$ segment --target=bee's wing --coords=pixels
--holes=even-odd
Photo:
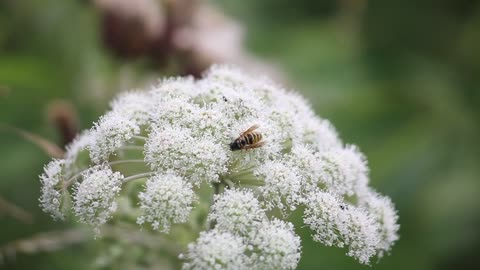
[[[245,150],[248,149],[252,149],[262,147],[264,145],[265,145],[266,142],[264,141],[260,141],[260,142],[250,145],[246,145],[244,148]]]
[[[240,136],[243,136],[248,133],[253,131],[259,127],[259,126],[255,124],[255,125],[252,126],[246,130],[241,133]]]

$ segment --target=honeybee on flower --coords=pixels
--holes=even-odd
[[[265,141],[262,141],[263,136],[260,132],[256,131],[255,130],[259,127],[258,125],[254,125],[249,128],[240,134],[241,135],[230,144],[230,148],[232,151],[243,150],[252,149],[262,147],[265,143]]]

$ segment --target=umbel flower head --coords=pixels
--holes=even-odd
[[[312,239],[324,245],[345,248],[346,254],[367,265],[373,257],[382,257],[398,238],[397,214],[390,199],[381,195],[368,186],[368,168],[365,156],[355,146],[342,143],[331,123],[317,116],[306,100],[294,92],[285,90],[267,79],[249,76],[234,68],[225,66],[214,66],[199,80],[187,77],[165,79],[146,91],[139,90],[123,93],[111,103],[111,109],[89,130],[85,131],[68,147],[65,160],[54,160],[45,167],[45,173],[40,177],[42,185],[41,207],[55,218],[63,218],[67,215],[70,196],[73,202],[73,212],[80,222],[90,225],[101,235],[102,226],[131,223],[164,235],[166,240],[179,242],[184,269],[295,269],[301,256],[301,243],[292,224],[283,220],[290,212],[304,209],[303,221],[311,230]]]

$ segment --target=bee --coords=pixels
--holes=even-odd
[[[254,125],[249,128],[240,134],[241,135],[230,144],[230,149],[233,150],[231,151],[252,149],[262,147],[265,143],[262,139],[262,134],[254,130],[258,129],[258,125]]]

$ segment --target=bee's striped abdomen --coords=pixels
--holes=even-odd
[[[247,144],[247,145],[251,145],[256,143],[260,141],[262,139],[262,135],[260,133],[256,132],[253,132],[246,134],[244,137]]]
[[[255,138],[254,143],[258,143],[262,138],[262,134],[257,132],[254,133]]]
[[[249,144],[253,144],[254,138],[254,134],[250,133],[246,135],[245,134],[245,139],[248,145]]]

